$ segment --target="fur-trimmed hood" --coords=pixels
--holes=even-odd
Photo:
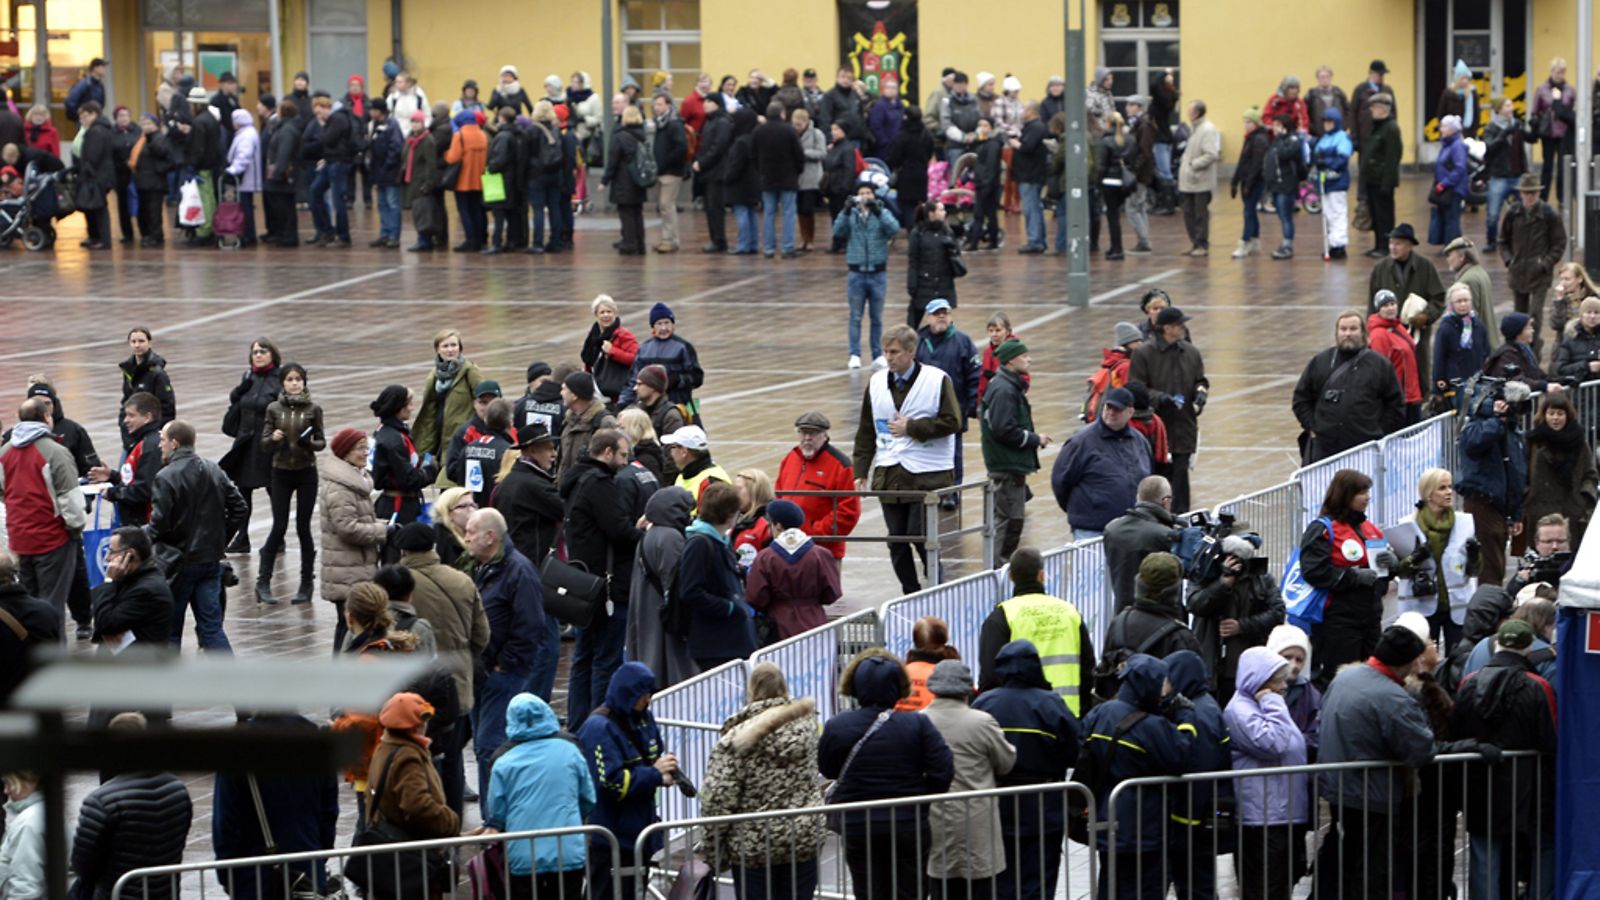
[[[811,727],[815,728],[816,703],[812,698],[791,699],[774,698],[752,703],[725,722],[722,730],[723,740],[736,756],[746,756],[759,749],[764,742],[792,723],[804,720],[813,720]],[[771,749],[777,755],[784,755],[788,748],[781,742]]]

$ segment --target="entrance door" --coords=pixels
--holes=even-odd
[[[1423,91],[1418,108],[1425,138],[1432,143],[1438,140],[1438,105],[1443,94],[1454,82],[1456,61],[1464,62],[1470,72],[1477,97],[1475,132],[1479,133],[1488,120],[1491,97],[1509,96],[1522,115],[1529,92],[1526,46],[1527,26],[1527,0],[1450,0],[1444,3],[1423,3],[1425,39]]]

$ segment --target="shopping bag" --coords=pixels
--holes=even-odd
[[[482,177],[483,203],[497,203],[506,201],[506,195],[504,177],[503,173],[485,172]]]
[[[183,184],[180,188],[180,201],[178,209],[178,226],[186,228],[200,228],[206,224],[206,217],[201,198],[200,187],[198,179],[191,179]]]
[[[92,590],[106,581],[106,570],[110,548],[111,536],[117,526],[114,504],[103,502],[103,494],[97,493],[91,508],[82,537],[89,586]]]
[[[1280,586],[1280,592],[1285,604],[1288,622],[1309,633],[1313,626],[1323,621],[1324,609],[1328,596],[1328,590],[1314,587],[1304,580],[1301,569],[1301,548],[1297,545],[1290,554]],[[1317,520],[1327,530],[1331,542],[1331,520],[1320,516]]]

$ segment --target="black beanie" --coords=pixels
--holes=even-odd
[[[595,383],[591,374],[584,372],[573,372],[567,376],[563,383],[567,389],[573,393],[579,399],[587,401],[593,401],[595,397]]]
[[[395,544],[398,549],[405,552],[418,552],[434,549],[436,544],[435,532],[431,526],[420,522],[413,522],[401,527],[395,537]]]
[[[1373,654],[1383,664],[1390,667],[1405,666],[1420,657],[1426,651],[1426,642],[1411,629],[1396,624],[1384,630]]]

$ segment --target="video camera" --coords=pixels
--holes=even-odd
[[[846,206],[847,209],[855,209],[859,207],[869,213],[877,213],[882,206],[881,201],[875,197],[864,202],[860,200],[859,196],[852,195],[847,199]]]
[[[1234,533],[1235,516],[1227,513],[1219,514],[1214,520],[1206,511],[1202,510],[1189,515],[1185,526],[1178,530],[1176,555],[1185,563],[1184,577],[1198,584],[1207,584],[1215,580],[1223,574],[1221,566],[1223,555],[1221,547],[1223,539]]]
[[[1561,577],[1570,569],[1574,556],[1573,551],[1561,551],[1540,557],[1530,550],[1523,557],[1517,569],[1531,571],[1526,580],[1529,584],[1543,582],[1558,588]]]

